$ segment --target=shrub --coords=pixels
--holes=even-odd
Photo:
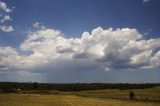
[[[135,99],[135,95],[133,91],[130,91],[129,96],[130,100],[134,100]]]

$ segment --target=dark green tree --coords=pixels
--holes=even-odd
[[[129,96],[130,100],[134,100],[135,99],[135,95],[133,91],[130,91]]]
[[[35,82],[31,85],[33,85],[33,89],[38,89],[39,86],[37,82]]]

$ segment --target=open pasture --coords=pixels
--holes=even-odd
[[[0,94],[0,106],[160,106],[160,104],[158,103],[148,103],[142,102],[124,101],[120,100],[104,99],[92,98],[88,98],[77,96],[72,95],[52,94],[49,95],[45,94],[39,95],[41,94],[29,94],[31,95],[25,94],[19,94],[16,93],[12,94]]]

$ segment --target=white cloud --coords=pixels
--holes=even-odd
[[[10,32],[14,30],[15,29],[11,26],[6,26],[2,25],[2,27],[0,24],[0,30],[6,32]]]
[[[12,20],[9,15],[5,15],[3,18],[3,19],[0,20],[2,24],[3,23],[6,21],[11,21]]]
[[[5,2],[0,1],[0,9],[6,12],[7,12],[7,13],[12,11],[12,9],[8,8]]]
[[[41,23],[37,22],[33,24],[33,27],[37,29],[45,29],[46,27],[42,24],[44,23]]]
[[[158,52],[154,54],[154,55],[151,59],[151,61],[154,66],[158,66],[159,68],[160,64],[160,49]]]
[[[8,70],[11,68],[18,66],[16,65],[19,64],[19,59],[20,61],[21,55],[20,57],[18,53],[14,48],[8,47],[0,47],[0,70],[4,71],[3,70],[3,69]]]
[[[11,17],[10,17],[9,13],[12,12],[13,7],[12,9],[8,8],[5,2],[0,1],[0,8],[2,16],[1,14],[0,19],[0,30],[6,32],[10,32],[14,30],[13,26],[9,25],[5,25],[7,24],[4,22],[8,21],[12,21]]]
[[[143,3],[149,2],[151,0],[142,0]]]
[[[41,23],[37,22],[33,24],[33,27],[37,28],[37,26],[38,28],[40,24]]]
[[[31,53],[28,55],[21,55],[16,49],[9,47],[0,47],[0,69],[1,71],[13,69],[18,70],[31,70],[35,72],[40,72],[45,73],[45,71],[59,70],[101,70],[124,69],[134,69],[155,68],[160,66],[160,50],[156,50],[160,47],[159,41],[160,43],[160,38],[152,39],[149,40],[143,39],[141,34],[135,29],[131,29],[127,28],[119,29],[114,30],[111,28],[105,30],[101,27],[97,27],[99,28],[93,29],[91,33],[87,32],[83,33],[81,38],[65,38],[62,32],[58,30],[51,29],[47,28],[43,29],[38,29],[37,31],[29,33],[28,36],[20,46],[20,51],[27,52]]]

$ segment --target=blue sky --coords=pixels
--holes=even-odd
[[[8,0],[4,1],[11,7],[16,7],[11,14],[13,21],[9,23],[12,24],[16,30],[14,32],[16,36],[12,39],[20,39],[22,36],[22,42],[25,35],[20,34],[20,31],[30,30],[33,23],[37,22],[41,22],[42,23],[48,27],[61,30],[67,36],[69,36],[80,37],[83,32],[86,31],[90,31],[94,28],[101,26],[104,28],[124,28],[126,27],[131,28],[135,28],[141,32],[142,33],[150,32],[150,35],[144,37],[154,38],[155,37],[159,37],[160,29],[160,23],[158,20],[160,19],[160,15],[159,11],[160,9],[160,5],[159,7],[160,1],[158,0],[151,0],[145,3],[142,2],[142,0],[124,0],[120,1],[114,0],[100,0],[102,1],[94,0],[58,0],[12,0],[8,1]],[[2,34],[14,36],[13,35],[12,33],[7,34],[2,32],[0,32]],[[16,43],[17,41],[13,40],[15,41],[10,41]],[[11,39],[9,38],[7,37],[6,39]],[[5,44],[8,42],[4,42]],[[17,33],[19,36],[16,35]]]
[[[160,54],[160,11],[160,0],[0,0],[0,43],[0,81],[28,81],[30,80],[42,82],[160,82],[160,73],[158,69],[160,66],[159,58]],[[6,8],[4,5],[5,2]]]

